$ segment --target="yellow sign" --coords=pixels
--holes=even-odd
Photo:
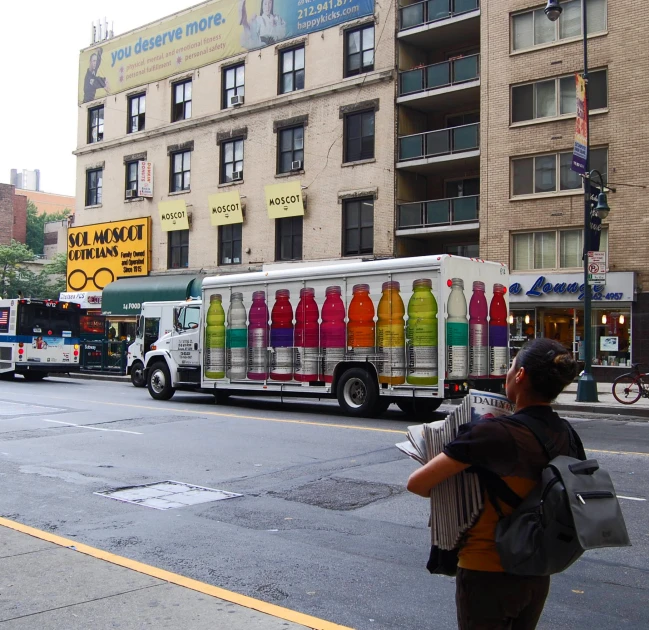
[[[210,195],[208,198],[208,203],[210,210],[211,224],[214,226],[234,224],[243,222],[243,217],[239,192],[235,191]]]
[[[185,200],[171,200],[173,201],[159,202],[158,205],[162,231],[189,230],[189,225]]]
[[[67,291],[102,291],[107,284],[119,278],[147,275],[149,271],[150,259],[149,251],[150,217],[68,228],[67,267]]]
[[[246,51],[273,45],[280,41],[332,27],[374,13],[374,0],[330,0],[326,2],[310,3],[303,0],[276,0],[259,2],[259,0],[216,0],[204,3],[122,36],[105,40],[81,52],[79,71],[79,103],[89,101],[201,67]]]
[[[265,186],[265,195],[269,218],[274,219],[292,216],[297,216],[304,215],[304,207],[300,181],[292,181],[292,182],[270,185]]]

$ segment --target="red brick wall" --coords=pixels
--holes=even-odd
[[[15,195],[13,201],[13,239],[23,243],[26,243],[26,229],[27,207],[27,197],[23,195]]]
[[[0,184],[0,245],[9,245],[12,239],[25,243],[26,238],[27,197],[23,195],[16,195],[14,186],[6,184]]]

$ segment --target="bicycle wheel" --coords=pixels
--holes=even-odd
[[[612,391],[615,398],[619,403],[628,405],[636,402],[642,396],[642,382],[636,377],[628,375],[623,375],[614,380]]]

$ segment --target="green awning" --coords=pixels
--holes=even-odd
[[[160,275],[116,280],[105,287],[102,294],[102,314],[115,316],[136,315],[140,313],[142,303],[152,301],[185,300],[190,297],[200,297],[203,276],[187,275]]]

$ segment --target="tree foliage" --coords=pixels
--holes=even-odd
[[[27,217],[26,244],[36,255],[40,255],[44,253],[44,231],[45,223],[61,220],[69,216],[71,210],[67,209],[60,212],[38,214],[38,208],[32,201],[28,201],[27,208]]]

